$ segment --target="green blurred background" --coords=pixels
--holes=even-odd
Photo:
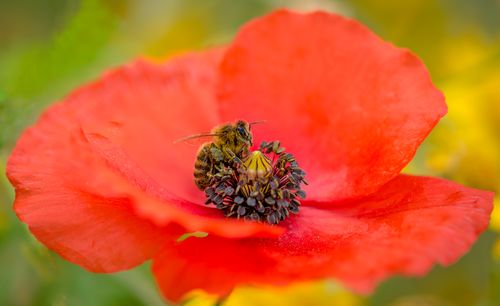
[[[126,62],[140,54],[162,58],[175,53],[214,46],[230,41],[240,25],[277,7],[289,7],[301,10],[324,9],[353,17],[364,23],[383,38],[417,53],[427,65],[437,86],[445,92],[450,112],[426,141],[406,170],[410,173],[435,175],[452,179],[471,186],[500,192],[500,1],[496,0],[337,0],[290,0],[179,0],[175,1],[133,0],[65,0],[0,0],[0,173],[0,305],[164,305],[150,276],[148,264],[130,271],[109,275],[91,274],[63,260],[37,243],[12,212],[13,191],[4,176],[6,159],[22,129],[31,124],[45,107],[79,85],[99,76],[105,69]],[[500,213],[495,210],[490,230],[482,235],[471,251],[456,264],[448,268],[437,267],[426,277],[417,279],[396,277],[384,282],[373,295],[366,297],[356,296],[332,281],[298,284],[285,288],[238,288],[223,305],[311,305],[472,306],[500,305],[500,246],[495,231],[500,231]],[[213,305],[216,300],[201,293],[194,294],[188,305]]]

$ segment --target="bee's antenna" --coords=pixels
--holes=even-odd
[[[258,121],[250,122],[249,125],[250,126],[257,124],[267,123],[266,122],[266,120],[262,120]]]
[[[173,143],[176,144],[180,142],[184,142],[185,141],[202,137],[215,136],[219,136],[219,134],[211,133],[203,133],[201,134],[196,134],[185,137],[182,138],[174,141]]]

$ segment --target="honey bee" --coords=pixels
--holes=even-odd
[[[211,177],[215,174],[220,171],[220,167],[232,163],[236,163],[241,164],[244,159],[248,156],[250,148],[253,144],[253,138],[250,129],[253,124],[262,123],[260,122],[253,122],[249,123],[243,120],[239,120],[234,123],[224,124],[214,128],[211,133],[193,135],[179,140],[181,141],[208,136],[214,136],[213,141],[203,144],[198,151],[194,168],[194,181],[197,187],[202,190],[209,186]]]

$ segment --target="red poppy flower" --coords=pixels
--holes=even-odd
[[[321,12],[302,14],[281,10],[246,24],[228,48],[180,56],[165,63],[139,60],[105,74],[100,80],[82,87],[44,113],[36,124],[21,137],[8,163],[8,176],[16,189],[15,212],[40,241],[67,259],[93,272],[113,272],[131,268],[149,259],[153,259],[153,271],[161,290],[168,299],[177,301],[189,290],[198,288],[221,295],[227,294],[238,284],[284,284],[298,280],[332,277],[361,292],[369,292],[380,281],[394,274],[423,275],[436,263],[448,266],[465,253],[487,225],[492,206],[493,193],[468,188],[442,179],[398,174],[414,155],[416,149],[447,110],[443,96],[432,84],[424,65],[411,53],[383,41],[357,22],[332,14]],[[238,119],[267,121],[254,130],[254,142],[277,139],[294,155],[308,175],[307,198],[301,202],[301,211],[275,226],[259,222],[225,218],[219,210],[203,205],[204,194],[197,189],[192,178],[197,147],[172,142],[183,136],[207,131],[219,124]],[[181,234],[195,231],[208,232],[208,237],[176,241]]]

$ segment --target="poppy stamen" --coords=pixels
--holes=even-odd
[[[241,161],[232,161],[218,165],[217,172],[210,177],[208,186],[205,191],[207,205],[212,204],[217,208],[223,211],[226,217],[243,218],[248,220],[263,221],[272,224],[277,224],[287,218],[291,213],[295,214],[299,213],[300,200],[305,198],[306,194],[301,188],[301,184],[307,184],[305,173],[299,166],[293,155],[285,152],[285,150],[278,141],[262,142],[258,150],[251,152]]]

